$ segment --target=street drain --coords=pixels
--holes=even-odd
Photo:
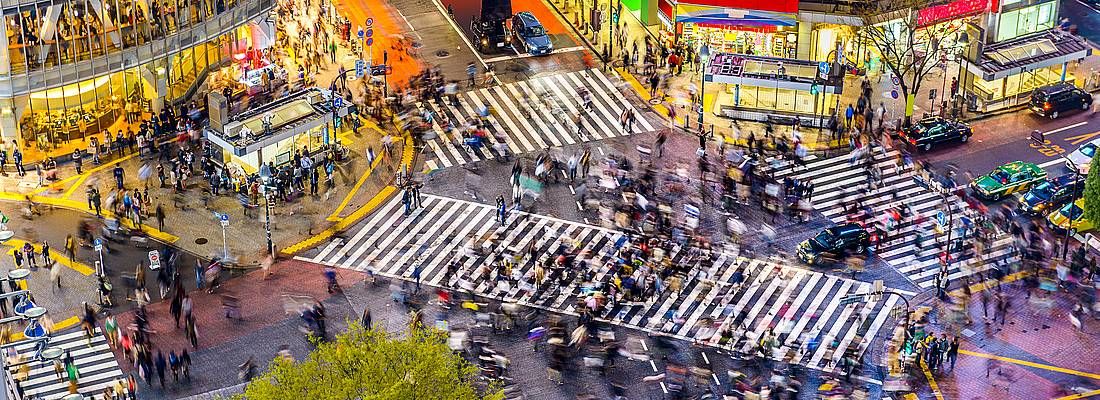
[[[208,241],[208,240],[209,239],[200,237],[195,240],[195,243],[199,245],[203,245],[209,242]]]
[[[452,54],[448,51],[443,49],[440,49],[434,53],[437,58],[445,58],[450,56]]]

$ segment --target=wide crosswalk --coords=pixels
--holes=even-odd
[[[66,354],[71,355],[78,370],[78,392],[86,398],[101,398],[104,388],[111,386],[118,380],[123,378],[123,374],[109,345],[101,330],[97,329],[91,341],[87,339],[82,330],[78,329],[64,333],[53,333],[47,348],[59,348],[65,352],[59,361],[63,360]],[[69,394],[67,377],[63,374],[59,379],[52,361],[31,361],[35,351],[35,344],[25,344],[14,347],[23,360],[29,360],[29,375],[18,383],[24,392],[24,398],[53,400],[62,398]],[[20,366],[9,367],[14,376],[20,376]]]
[[[503,226],[496,218],[495,207],[456,199],[426,195],[423,208],[406,217],[398,198],[383,205],[358,230],[323,246],[316,254],[303,260],[360,271],[369,270],[385,276],[410,278],[419,265],[422,282],[433,285],[457,285],[487,296],[570,313],[592,288],[579,286],[571,280],[558,280],[548,276],[548,284],[537,292],[521,284],[514,287],[480,272],[494,263],[494,251],[479,251],[484,243],[493,242],[492,250],[504,249],[505,254],[527,253],[532,246],[538,254],[552,254],[562,245],[579,246],[581,253],[593,255],[589,267],[598,282],[608,283],[613,277],[604,265],[628,239],[623,232],[544,216],[514,212]],[[827,369],[848,350],[863,352],[890,316],[897,298],[841,304],[845,296],[870,292],[870,284],[765,261],[718,253],[712,264],[696,264],[696,273],[705,272],[704,278],[687,279],[678,294],[668,289],[646,301],[624,302],[610,306],[604,313],[615,323],[651,331],[662,331],[685,338],[717,344],[724,328],[754,339],[771,330],[784,350],[803,365]],[[524,276],[532,270],[534,263],[524,260],[516,265],[514,275]],[[690,259],[688,252],[675,249],[669,255],[676,263]],[[445,272],[451,262],[460,266],[452,277]],[[834,345],[808,348],[810,341]],[[754,340],[749,340],[742,350],[748,350]]]
[[[633,132],[654,131],[654,125],[624,97],[608,76],[598,69],[548,75],[521,81],[458,93],[458,104],[453,104],[445,98],[441,103],[434,100],[418,104],[431,110],[435,116],[432,123],[437,138],[426,141],[427,146],[436,158],[425,161],[430,169],[445,168],[479,160],[495,159],[500,156],[496,148],[497,136],[506,137],[505,144],[513,155],[544,150],[544,149],[627,135],[619,122],[622,111],[633,108],[637,117]],[[491,134],[484,146],[470,147],[465,144],[459,131],[447,132],[444,120],[459,126],[473,118],[477,119],[483,106],[494,110],[488,118]],[[583,111],[581,88],[587,88],[592,104],[591,110]],[[582,130],[575,126],[573,118],[579,111],[586,117],[581,119]]]
[[[788,164],[776,172],[777,179],[789,177],[812,182],[814,187],[812,201],[814,208],[835,223],[841,223],[847,220],[846,206],[850,207],[856,202],[872,208],[876,215],[882,215],[885,210],[906,203],[912,212],[927,217],[922,225],[908,223],[892,233],[889,241],[877,249],[877,254],[921,289],[934,287],[939,268],[938,252],[935,245],[936,239],[931,237],[924,238],[923,251],[919,250],[914,237],[915,231],[934,232],[937,212],[944,211],[944,215],[952,215],[954,228],[962,226],[960,219],[969,206],[954,194],[944,197],[917,183],[909,170],[900,170],[894,161],[898,152],[892,150],[887,152],[875,151],[874,163],[882,173],[882,183],[864,193],[869,176],[863,166],[850,164],[850,155],[813,159],[804,168]],[[992,267],[991,261],[1001,260],[1012,255],[1011,238],[1007,235],[999,235],[985,252],[977,257],[964,258],[957,252],[952,253],[954,259],[949,270],[949,278],[953,281]]]

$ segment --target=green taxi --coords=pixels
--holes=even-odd
[[[976,196],[990,200],[998,200],[1006,195],[1029,190],[1034,185],[1044,181],[1047,177],[1047,172],[1035,164],[1021,161],[1015,161],[999,166],[988,174],[977,177],[970,185]]]

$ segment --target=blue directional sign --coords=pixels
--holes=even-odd
[[[826,75],[830,72],[831,68],[831,65],[827,62],[821,61],[823,62],[819,62],[818,67],[819,73],[822,75]]]
[[[943,210],[937,212],[936,216],[936,220],[938,224],[942,227],[947,225],[947,217]]]
[[[360,78],[364,76],[365,72],[365,67],[366,69],[365,62],[362,60],[356,60],[355,63],[355,73],[357,78]]]

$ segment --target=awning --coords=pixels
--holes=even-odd
[[[712,26],[736,26],[754,28],[761,28],[779,26],[796,26],[798,14],[794,13],[741,9],[681,4],[676,6],[676,15],[675,22],[689,23]]]
[[[986,46],[967,67],[968,71],[987,81],[991,81],[1026,72],[1085,58],[1091,54],[1091,48],[1083,38],[1075,36],[1067,32],[1055,28],[1050,30],[1023,36],[1010,40]]]

